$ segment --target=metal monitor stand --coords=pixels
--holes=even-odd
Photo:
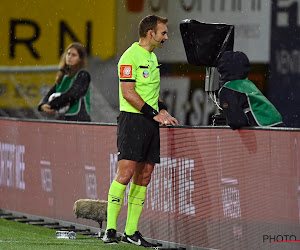
[[[216,68],[214,67],[208,67],[206,68],[205,85],[205,92],[207,92],[209,97],[209,99],[211,99],[218,108],[222,110],[223,109],[219,106],[219,102],[216,96],[216,91],[219,90],[219,74]]]
[[[218,125],[224,125],[224,120],[222,120],[221,112],[222,108],[220,106],[219,101],[216,95],[216,91],[218,91],[220,86],[219,85],[219,74],[216,68],[214,67],[208,67],[206,68],[205,85],[205,92],[207,92],[209,98],[208,99],[208,100],[212,100],[214,103],[218,108],[218,112],[212,116],[212,124],[213,126]]]

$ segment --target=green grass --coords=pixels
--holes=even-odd
[[[146,249],[145,248],[129,244],[120,243],[113,245],[105,245],[102,240],[93,237],[85,236],[77,234],[77,238],[73,240],[69,239],[56,239],[55,234],[56,230],[22,223],[13,221],[11,221],[0,218],[0,250],[12,249],[33,249],[37,250],[42,249],[70,249],[74,250],[95,249],[113,249],[136,250]]]

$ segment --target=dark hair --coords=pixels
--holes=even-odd
[[[64,75],[67,74],[71,77],[75,75],[80,69],[88,67],[87,66],[87,55],[86,50],[83,45],[77,42],[70,44],[65,50],[61,57],[61,59],[59,65],[59,70],[56,76],[56,83],[60,84],[62,80]],[[70,48],[75,48],[77,51],[81,60],[80,60],[78,64],[73,66],[74,67],[69,67],[66,63],[66,57],[67,53]]]
[[[156,34],[157,28],[157,24],[160,23],[166,24],[168,22],[168,18],[162,17],[155,15],[148,15],[140,21],[138,28],[139,33],[139,37],[146,37],[149,30],[153,30]]]

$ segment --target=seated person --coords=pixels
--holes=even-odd
[[[220,74],[220,86],[219,95],[220,105],[222,109],[222,112],[226,118],[228,125],[233,129],[238,129],[245,126],[284,126],[281,115],[274,106],[260,91],[255,85],[255,84],[247,79],[248,74],[250,70],[250,63],[248,57],[242,52],[225,51],[218,61],[217,69]]]

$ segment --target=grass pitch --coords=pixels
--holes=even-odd
[[[77,238],[73,240],[69,239],[56,239],[55,234],[56,230],[22,223],[13,221],[11,221],[0,218],[0,249],[6,250],[13,249],[19,249],[23,250],[33,249],[37,250],[54,249],[70,249],[74,250],[78,249],[82,250],[101,249],[113,249],[136,250],[146,249],[145,248],[129,244],[120,243],[113,245],[105,245],[102,240],[95,238],[81,235],[77,234]]]

